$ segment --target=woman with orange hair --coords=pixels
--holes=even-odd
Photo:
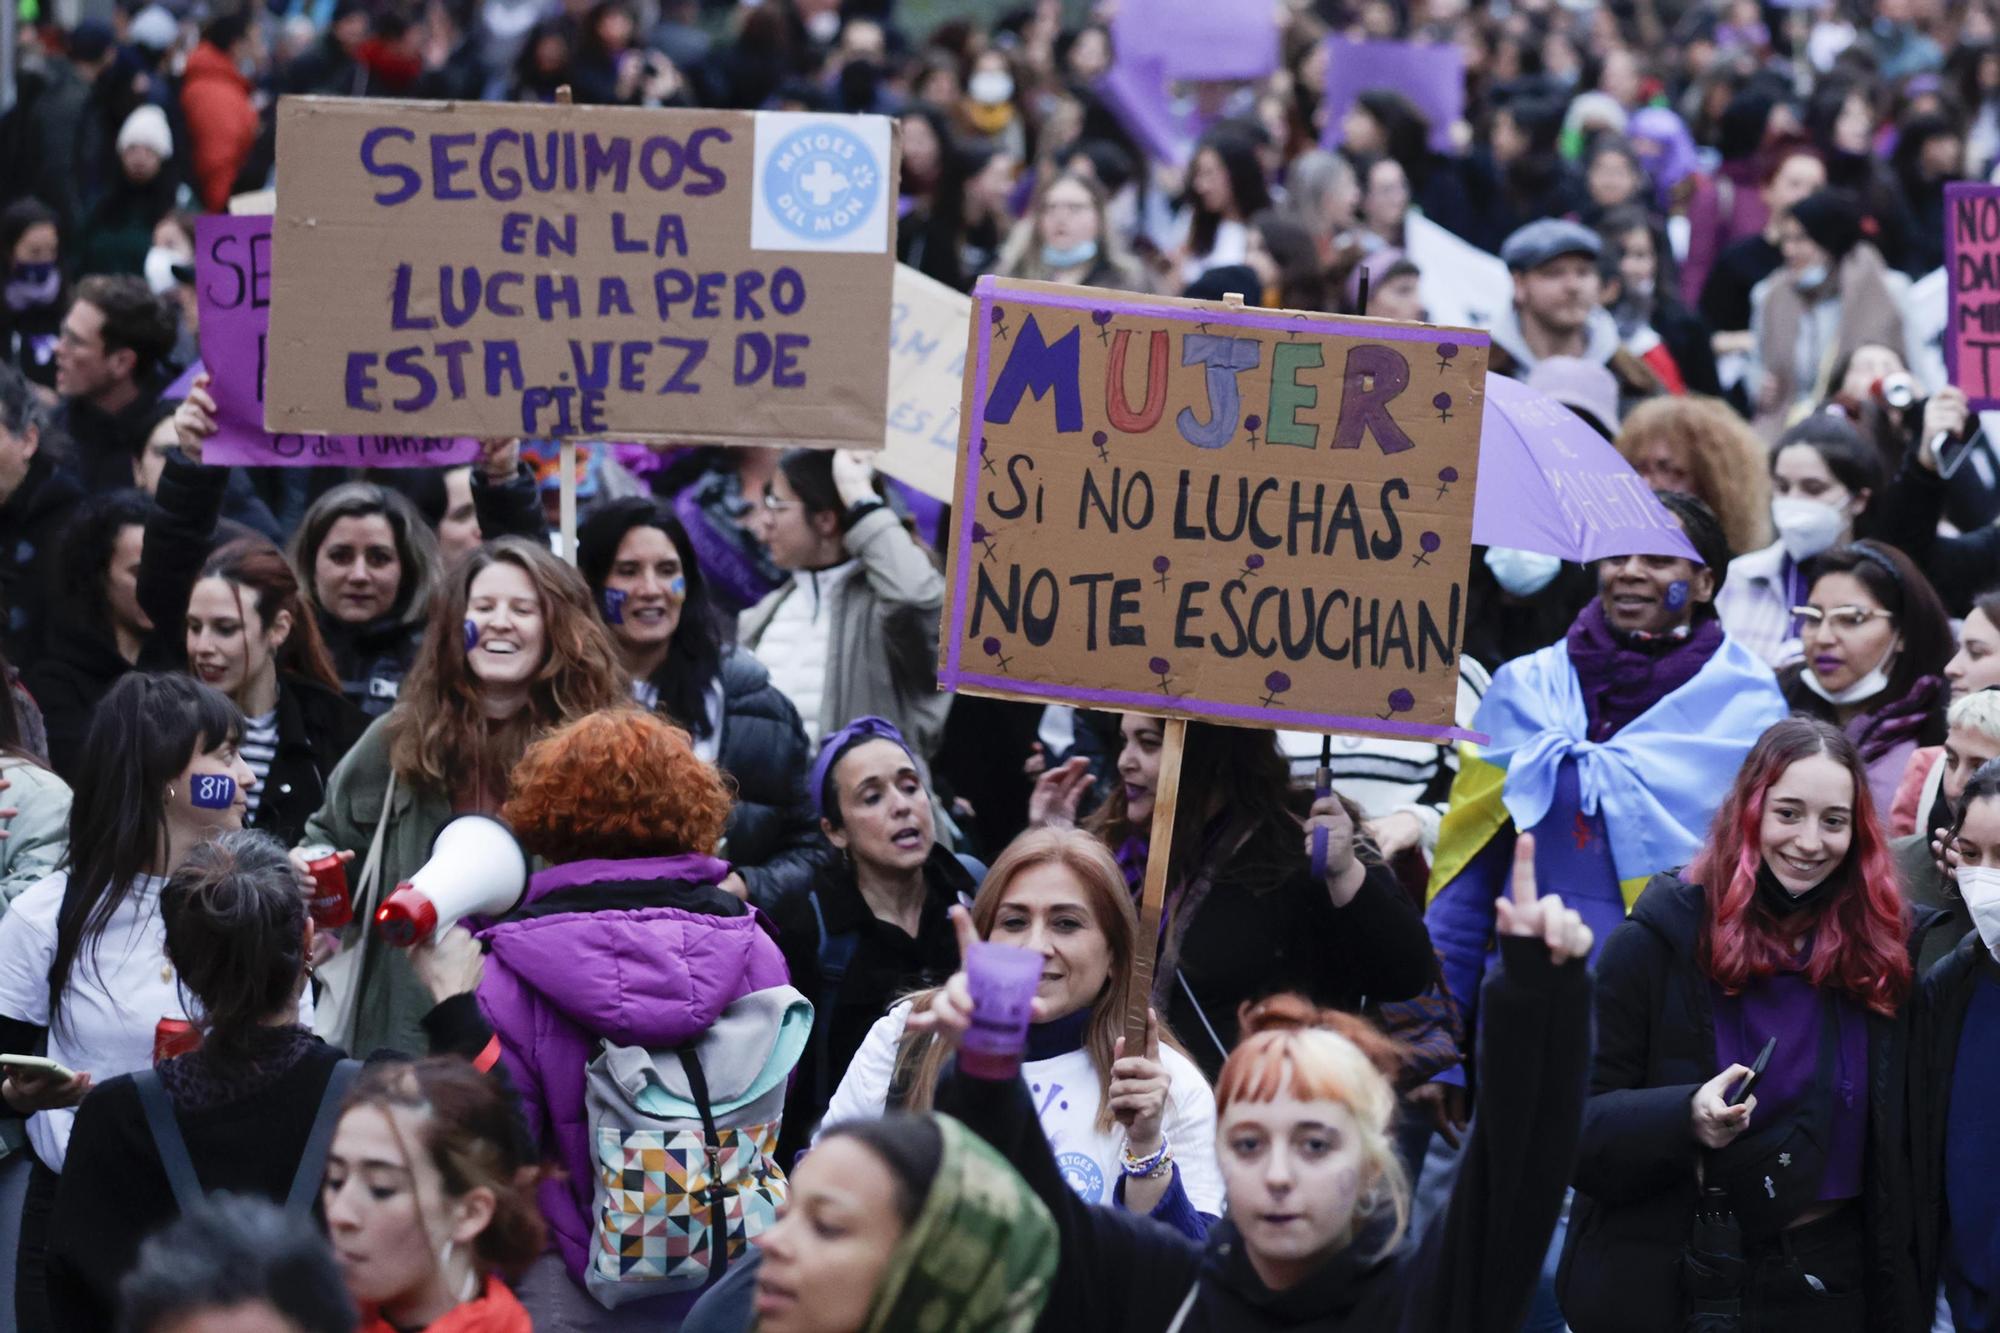
[[[489,952],[478,990],[479,1006],[499,1039],[502,1060],[520,1091],[526,1122],[563,1175],[542,1185],[541,1203],[569,1278],[541,1263],[519,1289],[539,1325],[572,1327],[573,1311],[606,1316],[579,1291],[595,1248],[593,1192],[602,1170],[586,1125],[586,1069],[601,1041],[653,1051],[695,1044],[731,1003],[755,991],[787,985],[787,969],[775,942],[744,902],[719,887],[731,868],[715,855],[730,808],[730,798],[715,768],[696,757],[687,733],[631,706],[588,714],[531,745],[513,774],[511,795],[500,814],[527,850],[549,866],[532,877],[521,906],[478,936]],[[673,1297],[644,1299],[617,1307],[652,1326],[673,1326],[692,1296],[672,1308]]]
[[[1755,551],[1769,541],[1769,485],[1766,460],[1769,452],[1744,420],[1720,399],[1696,396],[1650,398],[1626,416],[1614,444],[1651,488],[1693,495],[1709,506],[1721,523],[1732,552]]]
[[[1589,1060],[1589,930],[1575,912],[1535,893],[1532,838],[1524,835],[1516,852],[1512,895],[1496,908],[1502,962],[1484,983],[1479,1067],[1481,1102],[1449,1206],[1419,1240],[1408,1231],[1408,1188],[1392,1143],[1394,1048],[1363,1021],[1286,996],[1244,1009],[1241,1041],[1223,1067],[1216,1089],[1216,1145],[1229,1211],[1200,1244],[1123,1212],[1087,1205],[1066,1185],[1024,1080],[995,1084],[955,1070],[938,1089],[936,1108],[969,1124],[1019,1170],[1058,1222],[1063,1259],[1040,1326],[1122,1333],[1257,1333],[1268,1330],[1455,1333],[1520,1327],[1561,1208],[1582,1117]],[[970,1027],[973,1008],[967,977],[960,971],[918,1022],[954,1042]],[[953,913],[963,948],[978,936],[961,908]]]

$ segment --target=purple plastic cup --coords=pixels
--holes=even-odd
[[[1016,1075],[1025,1049],[1032,1005],[1044,966],[1044,957],[1038,952],[1009,945],[983,941],[973,945],[964,962],[974,1008],[971,1026],[964,1037],[958,1059],[959,1067],[969,1076],[991,1080],[1008,1080]]]

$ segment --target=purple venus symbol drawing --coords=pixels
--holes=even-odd
[[[1170,663],[1167,658],[1155,656],[1149,660],[1148,669],[1159,678],[1158,687],[1163,694],[1170,693],[1169,687],[1170,679]]]
[[[1429,556],[1437,552],[1441,545],[1441,537],[1433,531],[1426,531],[1421,534],[1419,539],[1420,553],[1413,558],[1413,567],[1427,565]]]
[[[996,534],[980,523],[974,522],[972,529],[972,537],[974,541],[981,544],[984,548],[984,559],[990,562],[996,557],[992,539]]]
[[[1390,692],[1387,698],[1387,706],[1389,711],[1378,716],[1386,721],[1394,715],[1409,711],[1414,707],[1414,696],[1408,689],[1399,688]]]
[[[1248,442],[1254,448],[1257,444],[1257,433],[1262,424],[1260,416],[1252,414],[1246,417],[1244,422],[1248,435]]]
[[[1439,487],[1437,498],[1443,498],[1447,493],[1451,485],[1459,480],[1459,475],[1455,467],[1447,466],[1440,470],[1438,474]]]
[[[1450,408],[1452,404],[1452,399],[1449,393],[1439,392],[1432,400],[1432,406],[1438,410],[1440,422],[1448,422],[1450,418]]]
[[[1109,310],[1095,310],[1091,316],[1091,320],[1097,327],[1101,345],[1108,342],[1110,338],[1108,327],[1113,317]]]
[[[1152,563],[1152,567],[1158,578],[1158,586],[1163,590],[1168,586],[1168,572],[1171,566],[1171,560],[1165,556],[1157,556]],[[1153,659],[1158,662],[1164,659]]]
[[[1001,653],[1001,642],[997,637],[988,636],[982,640],[981,648],[984,653],[995,660],[1000,670],[1004,672],[1008,670],[1011,659]]]
[[[1447,342],[1439,345],[1438,350],[1438,369],[1441,374],[1448,368],[1450,362],[1455,359],[1459,349],[1456,344]]]
[[[996,305],[991,308],[990,317],[994,330],[1002,339],[1006,339],[1010,334],[1006,326],[1006,312],[1003,306]]]
[[[1245,557],[1242,570],[1239,571],[1239,580],[1245,580],[1254,577],[1260,572],[1265,562],[1264,555],[1257,553],[1251,553]]]
[[[1097,430],[1092,433],[1092,444],[1096,448],[1100,461],[1108,461],[1108,434],[1102,430]]]
[[[1264,683],[1267,693],[1261,702],[1263,706],[1270,707],[1278,696],[1284,694],[1291,686],[1291,680],[1285,672],[1273,671],[1265,677]]]

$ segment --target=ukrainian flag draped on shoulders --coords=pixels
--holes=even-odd
[[[1695,673],[1602,741],[1591,741],[1589,713],[1567,639],[1501,666],[1485,696],[1473,727],[1491,739],[1483,746],[1465,743],[1432,864],[1427,920],[1445,965],[1445,980],[1467,1019],[1468,1049],[1480,979],[1494,954],[1494,900],[1505,890],[1516,828],[1536,834],[1538,884],[1584,915],[1600,947],[1652,875],[1691,860],[1750,748],[1765,729],[1789,713],[1769,665],[1726,636]]]

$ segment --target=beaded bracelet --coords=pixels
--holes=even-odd
[[[1159,1148],[1144,1158],[1134,1158],[1128,1148],[1122,1152],[1122,1167],[1124,1175],[1135,1178],[1149,1178],[1155,1176],[1172,1162],[1171,1145],[1163,1130]]]

